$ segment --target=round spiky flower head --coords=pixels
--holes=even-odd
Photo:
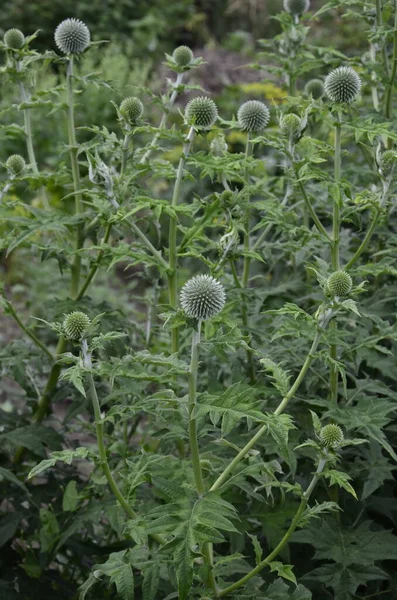
[[[182,307],[187,316],[200,320],[207,320],[218,314],[223,309],[225,302],[225,292],[223,287],[220,282],[211,276],[205,275],[199,275],[189,279],[182,289],[180,297]]]
[[[57,27],[55,31],[55,42],[60,51],[66,54],[78,54],[83,52],[88,46],[90,42],[90,32],[85,23],[80,20],[73,18],[69,18],[61,22]]]
[[[239,108],[237,117],[240,125],[243,130],[249,133],[260,133],[265,129],[270,119],[270,112],[266,105],[259,101],[254,100],[243,103]]]
[[[323,96],[325,92],[324,88],[324,84],[322,80],[318,79],[312,79],[306,83],[304,90],[305,94],[309,96],[311,95],[315,100],[319,99]]]
[[[13,28],[5,32],[4,37],[4,43],[8,48],[17,50],[22,48],[25,42],[25,36],[19,29]]]
[[[80,341],[90,324],[90,320],[88,316],[84,313],[79,311],[75,311],[65,316],[63,323],[63,329],[67,338]]]
[[[397,152],[394,150],[386,150],[380,155],[379,162],[379,167],[383,176],[388,177],[394,170],[397,176]]]
[[[213,126],[218,117],[218,112],[217,107],[214,101],[207,97],[197,97],[190,100],[186,106],[185,111],[185,118],[187,122],[193,125],[198,129],[207,130]]]
[[[361,90],[361,79],[354,69],[350,67],[339,67],[328,74],[325,80],[324,85],[325,91],[330,100],[335,103],[352,103]]]
[[[330,424],[325,426],[320,430],[319,437],[320,442],[323,446],[330,447],[334,447],[339,445],[344,441],[344,436],[341,427],[335,424]]]
[[[183,45],[176,48],[173,53],[172,56],[176,64],[180,67],[185,67],[189,66],[193,59],[194,58],[192,50],[187,46]]]
[[[136,125],[142,116],[143,114],[144,108],[143,104],[139,98],[133,97],[126,97],[121,103],[119,108],[120,112],[125,119],[132,125]]]
[[[280,121],[280,129],[282,134],[286,137],[292,140],[298,139],[302,131],[301,120],[296,114],[291,113],[283,116]]]
[[[13,175],[18,175],[25,169],[26,165],[24,158],[20,155],[16,154],[9,156],[5,164],[8,171]]]
[[[212,140],[210,144],[210,149],[212,153],[216,156],[223,156],[228,149],[228,145],[226,141],[225,137],[223,133],[218,133]]]
[[[333,273],[328,277],[326,285],[327,290],[331,296],[343,296],[349,294],[352,288],[352,279],[349,274],[342,270],[340,270]]]
[[[284,10],[295,16],[300,16],[305,12],[309,10],[310,4],[310,0],[284,0]]]

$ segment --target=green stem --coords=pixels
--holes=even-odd
[[[157,260],[166,271],[169,271],[169,265],[164,259],[161,254],[153,245],[143,232],[139,228],[134,222],[129,219],[124,219],[128,224],[136,236],[141,240],[148,250]]]
[[[52,362],[54,358],[52,354],[44,344],[39,340],[35,334],[26,327],[19,317],[11,303],[6,299],[8,309],[12,317],[19,326],[25,333],[34,343],[35,345],[45,353]]]
[[[345,268],[347,270],[351,268],[366,249],[372,237],[374,231],[378,222],[381,212],[381,207],[377,208],[373,218],[364,238],[362,242],[357,250],[354,255],[347,264]]]
[[[299,188],[301,192],[306,206],[319,232],[320,232],[330,243],[331,239],[328,233],[325,229],[317,215],[311,203],[305,188],[302,181],[300,180],[298,167],[296,164],[292,164]]]
[[[169,229],[169,266],[168,285],[169,303],[173,310],[177,310],[178,302],[177,273],[177,217],[171,215]],[[184,167],[188,156],[195,131],[193,127],[191,127],[185,141],[183,148],[182,155],[180,159],[177,171],[171,203],[172,208],[176,208],[178,204],[179,199]],[[173,354],[178,352],[179,344],[179,337],[178,328],[172,328],[171,351]]]
[[[69,147],[75,197],[75,211],[76,215],[81,215],[83,211],[82,195],[81,190],[80,175],[77,157],[78,150],[75,133],[74,110],[73,79],[73,55],[68,58],[67,75],[67,83],[68,129]],[[83,232],[83,227],[81,223],[76,226],[76,235],[75,250],[76,252],[71,270],[71,295],[74,299],[78,294],[80,280],[81,264],[81,256],[78,251],[81,249],[84,243]]]
[[[382,25],[382,11],[381,0],[376,0],[376,24],[379,29]],[[382,48],[382,53],[384,65],[385,73],[386,77],[388,77],[389,73],[389,69],[387,53],[386,46],[384,42],[383,41]]]
[[[242,586],[253,577],[260,573],[261,570],[267,566],[278,556],[285,546],[296,529],[306,508],[311,495],[317,483],[326,463],[326,459],[320,459],[316,472],[312,479],[310,484],[305,492],[303,493],[299,507],[287,531],[279,543],[273,551],[253,569],[249,573],[233,584],[222,590],[218,594],[219,598],[226,596]]]
[[[129,154],[129,148],[128,150],[130,138],[131,133],[126,133],[124,139],[122,153],[122,160],[120,172],[120,177],[122,177],[125,171],[126,166]]]
[[[302,382],[314,359],[314,355],[317,349],[324,328],[328,325],[333,313],[330,311],[327,315],[322,325],[322,328],[318,327],[309,352],[301,369],[291,388],[282,400],[274,413],[277,417],[285,410],[288,404],[295,394]],[[224,484],[230,474],[239,463],[255,445],[260,438],[268,431],[268,425],[266,422],[249,441],[224,470],[212,486],[209,491],[215,491]]]
[[[103,257],[104,252],[105,252],[104,248],[100,248],[99,252],[95,262],[87,275],[85,280],[76,297],[76,301],[79,301],[84,295],[90,284],[94,278],[98,270]],[[102,240],[101,245],[107,244],[111,233],[112,225],[109,222],[105,230],[104,236]]]

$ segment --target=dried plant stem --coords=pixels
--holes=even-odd
[[[218,597],[221,598],[226,596],[242,586],[253,577],[259,573],[264,568],[270,564],[280,553],[288,542],[291,536],[296,529],[306,508],[311,495],[326,464],[326,459],[320,459],[317,469],[306,491],[303,493],[299,507],[287,531],[279,543],[274,550],[253,569],[243,577],[236,582],[220,591],[219,590]]]

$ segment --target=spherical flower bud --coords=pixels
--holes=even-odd
[[[172,56],[176,64],[180,67],[186,67],[190,65],[194,57],[192,50],[187,46],[183,45],[176,48],[173,53]]]
[[[334,103],[352,103],[356,97],[360,93],[362,82],[361,84],[361,79],[354,69],[350,67],[339,67],[328,74],[325,80],[324,85],[325,91],[330,100]]]
[[[225,302],[225,292],[223,287],[220,282],[211,276],[205,275],[199,275],[189,279],[182,289],[180,297],[182,307],[187,316],[200,320],[207,320],[218,314],[223,309]]]
[[[238,121],[242,129],[247,132],[257,134],[262,132],[266,127],[270,119],[270,114],[269,110],[265,104],[259,101],[254,100],[252,101],[248,101],[241,105],[238,111]]]
[[[284,10],[295,16],[300,16],[305,12],[309,10],[310,4],[310,0],[284,0]]]
[[[339,296],[337,297],[343,296],[349,294],[352,288],[352,279],[349,274],[344,271],[340,270],[333,273],[328,277],[326,285],[327,290],[332,297]]]
[[[80,340],[83,336],[90,324],[90,319],[84,312],[75,311],[65,316],[63,324],[63,329],[67,338],[74,340]]]
[[[121,103],[119,108],[120,112],[125,119],[132,125],[136,125],[142,117],[144,109],[143,104],[138,98],[134,97],[126,97]]]
[[[380,156],[379,163],[379,167],[383,176],[388,177],[395,170],[397,175],[397,152],[394,150],[385,150]]]
[[[218,133],[213,139],[210,144],[210,149],[213,155],[217,156],[221,156],[225,154],[226,153],[228,149],[228,145],[226,141],[225,137],[223,133]]]
[[[330,424],[325,426],[320,430],[319,437],[320,442],[323,446],[328,447],[335,447],[341,444],[344,440],[344,436],[341,427],[335,424]]]
[[[309,96],[311,95],[315,100],[319,99],[323,96],[325,91],[324,88],[324,84],[322,80],[318,79],[312,79],[306,83],[304,90],[305,94]]]
[[[10,155],[5,164],[8,171],[13,175],[18,175],[25,169],[26,165],[25,161],[23,157],[17,154],[13,154],[15,155]]]
[[[207,97],[196,97],[189,101],[185,109],[185,118],[188,123],[194,125],[197,129],[208,130],[214,125],[218,117],[218,112],[217,107],[214,101]]]
[[[55,42],[60,51],[66,54],[78,54],[83,52],[88,46],[90,42],[90,31],[83,21],[73,18],[69,18],[61,22],[57,27],[55,31]]]
[[[25,42],[25,36],[19,29],[13,28],[5,32],[4,37],[4,43],[8,48],[17,50],[22,48]]]
[[[292,140],[297,140],[300,136],[302,129],[301,123],[301,119],[295,114],[291,113],[283,116],[280,121],[280,129],[282,134],[286,137]]]

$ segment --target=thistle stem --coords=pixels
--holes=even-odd
[[[385,112],[386,118],[390,119],[392,118],[393,106],[392,102],[394,86],[395,79],[397,71],[397,0],[395,0],[394,5],[394,19],[393,42],[393,51],[392,64],[389,81],[386,92],[385,103]],[[391,148],[393,142],[390,137],[388,140],[388,147]]]
[[[177,276],[177,217],[171,215],[169,229],[169,268],[168,283],[169,303],[174,311],[177,309],[178,301]],[[171,203],[172,208],[176,208],[178,204],[185,163],[190,150],[191,144],[194,137],[195,131],[193,127],[191,127],[186,138],[183,148],[182,155],[179,161]],[[177,328],[172,329],[171,350],[172,354],[177,353],[179,346],[179,333]]]
[[[81,190],[80,175],[77,157],[78,150],[75,133],[74,110],[73,77],[73,65],[74,57],[70,56],[68,60],[67,73],[66,79],[67,83],[68,129],[69,147],[75,197],[75,211],[76,215],[81,215],[83,211],[82,196]],[[71,270],[71,295],[74,299],[78,294],[80,280],[81,264],[81,256],[79,252],[84,243],[83,232],[83,227],[81,223],[76,226],[75,256]]]
[[[316,351],[321,338],[322,333],[328,324],[334,312],[329,311],[324,318],[321,324],[321,327],[317,326],[317,330],[310,349],[298,375],[290,389],[280,403],[274,413],[278,417],[286,408],[290,401],[294,396],[301,384],[315,357],[314,355]],[[268,431],[268,423],[263,425],[229,464],[217,479],[210,489],[210,491],[214,491],[220,488],[226,481],[230,474],[239,463],[255,445],[260,438]]]
[[[52,354],[48,349],[39,339],[35,334],[26,327],[15,310],[11,303],[6,299],[8,309],[12,317],[18,325],[33,342],[39,349],[43,351],[52,362],[54,358]]]
[[[325,229],[317,215],[312,205],[302,181],[300,180],[298,166],[293,162],[293,168],[298,185],[303,197],[305,203],[317,229],[327,240],[329,242],[331,242],[331,239],[328,233]]]
[[[94,278],[98,270],[104,254],[104,248],[101,248],[95,261],[95,262],[88,273],[85,280],[76,297],[76,301],[79,301],[84,295],[90,284]],[[109,240],[112,228],[112,224],[109,223],[106,227],[103,239],[102,238],[101,246],[105,245]]]
[[[233,592],[242,586],[253,577],[258,574],[261,570],[267,566],[278,556],[285,546],[296,529],[306,508],[311,495],[317,483],[326,463],[326,459],[320,459],[317,469],[312,479],[310,484],[302,496],[300,504],[296,513],[287,531],[279,543],[273,551],[253,569],[238,581],[218,592],[218,597],[221,598]]]

